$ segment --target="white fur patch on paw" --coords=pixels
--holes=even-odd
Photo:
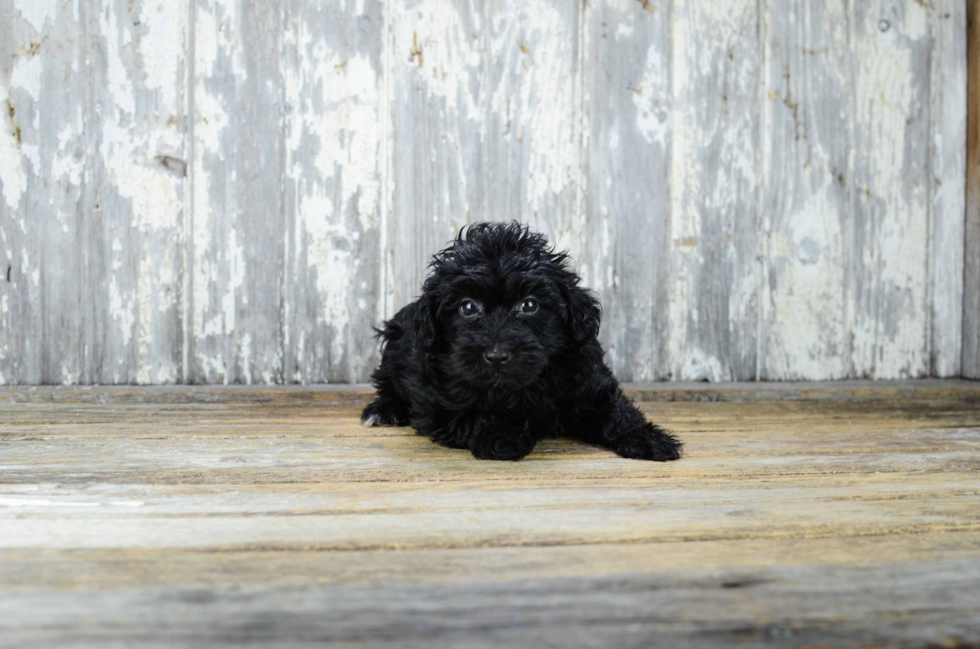
[[[373,414],[366,419],[362,422],[365,427],[372,427],[378,425],[380,421],[380,416],[376,414]]]

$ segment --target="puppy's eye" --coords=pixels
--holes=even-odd
[[[538,302],[536,299],[528,297],[522,302],[520,306],[520,311],[522,314],[529,315],[535,313],[538,309]]]
[[[462,301],[459,308],[460,313],[467,317],[475,316],[478,312],[478,307],[475,301],[467,299]]]

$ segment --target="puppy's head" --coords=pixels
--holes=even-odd
[[[544,370],[554,355],[574,353],[597,336],[601,315],[599,304],[586,290],[578,286],[579,278],[568,267],[567,254],[554,252],[544,237],[516,223],[479,223],[462,230],[452,245],[434,256],[429,277],[425,281],[412,331],[417,343],[423,350],[442,355],[447,361],[439,368],[453,378],[477,387],[519,389],[532,383]]]

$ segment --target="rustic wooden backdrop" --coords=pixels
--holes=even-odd
[[[625,380],[900,378],[980,372],[980,359],[964,358],[964,283],[967,50],[966,0],[386,0],[0,0],[0,383],[241,383],[365,381],[378,355],[371,328],[413,297],[425,272],[427,256],[470,221],[516,219],[530,223],[576,256],[582,274],[606,305],[602,335],[614,370]]]

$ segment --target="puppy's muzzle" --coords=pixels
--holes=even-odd
[[[498,370],[501,368],[511,360],[511,354],[508,352],[495,347],[483,353],[483,358],[494,370]]]

